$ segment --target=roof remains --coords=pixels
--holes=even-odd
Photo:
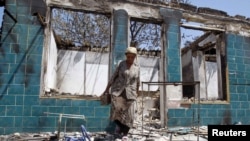
[[[159,13],[159,8],[166,8],[181,11],[183,21],[200,23],[201,25],[198,27],[193,27],[182,22],[181,21],[180,26],[184,27],[189,26],[194,29],[208,30],[212,28],[213,30],[224,31],[224,32],[238,34],[244,36],[250,37],[250,18],[246,18],[245,16],[239,15],[231,16],[227,14],[227,12],[219,10],[206,7],[198,7],[188,3],[181,3],[175,2],[178,0],[104,0],[100,1],[92,0],[63,0],[65,1],[57,0],[46,0],[47,6],[54,7],[64,8],[73,10],[78,11],[85,11],[97,13],[107,14],[111,14],[115,10],[122,9],[126,10],[128,14],[131,18],[135,18],[145,20],[149,20],[155,22],[160,22],[164,19]]]

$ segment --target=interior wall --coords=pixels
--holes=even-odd
[[[108,79],[108,67],[109,53],[93,52],[86,52],[67,50],[58,50],[57,64],[53,64],[56,66],[47,66],[51,68],[56,68],[56,72],[54,72],[54,69],[48,69],[49,72],[47,74],[53,74],[56,73],[56,80],[50,75],[46,76],[49,83],[54,83],[55,80],[57,85],[50,85],[51,89],[56,90],[61,94],[80,95],[94,95],[99,96],[105,90]],[[141,76],[141,82],[153,82],[151,81],[157,82],[159,75],[159,57],[152,57],[138,56],[138,58],[141,69],[140,78]],[[158,90],[159,86],[153,85],[149,87],[145,85],[143,89],[145,90],[156,91]],[[140,90],[142,90],[142,86],[140,86]]]
[[[218,70],[217,63],[215,62],[210,62],[206,61],[205,64],[206,68],[205,66],[206,72],[206,77],[207,91],[208,99],[214,99],[214,100],[219,98],[218,89]]]
[[[138,58],[141,69],[140,70],[140,76],[141,82],[158,82],[159,80],[159,64],[160,58],[158,57],[143,56],[139,55]],[[143,87],[141,84],[139,90],[148,91],[155,91],[159,90],[159,86],[157,85],[149,85],[143,84]]]
[[[51,31],[50,36],[50,47],[47,51],[46,49],[47,53],[46,56],[44,60],[46,63],[47,64],[46,69],[44,81],[44,85],[45,89],[46,92],[50,92],[52,88],[53,89],[56,89],[57,81],[56,82],[57,76],[56,78],[57,74],[57,57],[58,51],[54,36],[54,35]]]

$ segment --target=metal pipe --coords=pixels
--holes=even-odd
[[[144,97],[143,86],[143,82],[142,84],[142,135],[143,133],[143,123],[144,117],[143,119],[144,115],[143,116],[144,112],[144,107],[143,109],[144,105],[143,107],[144,103],[143,102],[144,101]]]
[[[44,112],[44,114],[57,115],[61,115],[62,117],[71,118],[75,118],[84,119],[85,120],[86,119],[84,115],[78,115],[72,114],[68,114],[56,113]]]
[[[197,87],[198,93],[198,130],[197,141],[199,141],[199,134],[200,130],[199,132],[200,120],[200,84],[199,82],[197,86],[198,88]]]
[[[57,137],[58,141],[60,140],[60,132],[61,122],[62,114],[59,115],[58,124],[58,130]]]

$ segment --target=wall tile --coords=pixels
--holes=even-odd
[[[18,106],[15,105],[11,106],[7,106],[6,111],[6,116],[22,116],[23,114],[23,106]]]
[[[39,127],[39,118],[33,116],[31,117],[27,117],[23,119],[23,125],[26,127]]]
[[[18,128],[22,128],[23,124],[22,125],[23,121],[23,117],[19,116],[17,117],[15,117],[15,121],[14,126]]]
[[[0,127],[14,127],[14,117],[7,116],[5,117],[0,117]]]
[[[46,114],[44,113],[48,112],[48,107],[46,106],[32,106],[31,111],[32,109],[31,114],[33,116],[45,116]]]
[[[15,96],[7,95],[3,95],[1,99],[0,105],[14,105],[15,103]]]
[[[7,106],[0,106],[0,115],[5,116],[6,116],[6,114]]]
[[[110,113],[110,109],[109,108],[105,108],[101,107],[102,108],[97,107],[96,109],[95,107],[95,117],[106,118],[104,117],[109,117]]]
[[[44,106],[48,106],[50,109],[50,106],[55,106],[56,100],[54,99],[41,99],[40,101],[40,105]],[[31,89],[34,87],[30,87]],[[49,109],[49,111],[50,111],[50,110]]]

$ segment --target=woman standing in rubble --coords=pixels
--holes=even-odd
[[[126,60],[121,61],[116,69],[109,82],[104,92],[104,94],[109,92],[109,88],[111,87],[111,114],[110,119],[116,123],[116,133],[126,136],[133,125],[134,116],[135,112],[135,105],[140,83],[140,68],[137,60],[137,49],[134,47],[128,47],[125,52]]]

